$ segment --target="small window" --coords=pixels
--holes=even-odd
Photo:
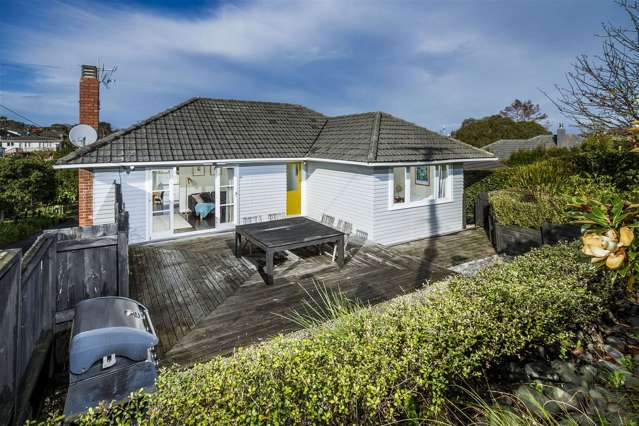
[[[398,206],[406,205],[406,206],[423,204],[433,200],[440,200],[449,198],[449,174],[448,165],[440,165],[436,166],[422,166],[394,167],[392,170],[392,204]]]
[[[287,166],[287,191],[289,192],[293,191],[297,191],[298,187],[298,176],[299,172],[298,167],[298,163],[288,163]]]

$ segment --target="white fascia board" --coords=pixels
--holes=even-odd
[[[175,161],[143,162],[124,162],[84,164],[76,164],[54,165],[53,169],[83,169],[106,168],[129,167],[166,167],[186,165],[230,164],[259,163],[275,163],[308,161],[355,165],[370,167],[404,166],[419,165],[428,165],[458,163],[493,161],[499,161],[497,157],[480,158],[470,159],[458,159],[418,162],[385,162],[369,163],[353,161],[306,157],[302,158],[266,158],[242,159],[191,160]]]

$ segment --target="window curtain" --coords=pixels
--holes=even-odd
[[[437,172],[438,180],[438,189],[437,198],[442,199],[447,197],[447,189],[448,167],[445,165],[441,165],[437,167],[438,174]]]

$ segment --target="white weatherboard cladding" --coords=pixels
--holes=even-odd
[[[100,224],[114,223],[115,219],[115,190],[114,183],[119,181],[118,171],[113,171],[107,170],[105,171],[95,171],[93,178],[93,224],[97,225]]]
[[[375,241],[384,244],[392,244],[453,232],[463,229],[463,167],[459,165],[451,165],[449,179],[452,179],[452,200],[448,202],[436,202],[425,205],[398,209],[389,209],[389,200],[390,194],[389,189],[391,168],[385,167],[376,167],[374,173],[374,188],[373,192],[374,204],[374,231]]]
[[[262,220],[268,220],[268,214],[284,214],[286,211],[286,164],[240,165],[238,169],[239,173],[238,204],[238,223],[241,224],[243,217],[262,216]]]
[[[305,195],[305,215],[320,221],[323,214],[335,217],[335,225],[340,219],[353,224],[353,232],[360,230],[368,233],[368,238],[373,240],[373,193],[375,181],[372,168],[345,164],[339,164],[312,162],[308,162],[306,169],[306,179],[304,187]]]
[[[147,240],[147,230],[148,200],[146,174],[146,170],[137,168],[127,173],[123,171],[121,175],[122,193],[124,205],[129,214],[129,243],[135,243]]]
[[[121,184],[123,203],[129,214],[129,242],[134,243],[146,240],[146,220],[147,210],[146,173],[142,168],[131,171],[108,169],[110,170],[95,170],[93,186],[94,224],[113,223],[115,219],[115,195],[114,182]]]

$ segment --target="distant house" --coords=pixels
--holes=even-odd
[[[584,139],[577,135],[569,135],[561,124],[555,135],[541,135],[526,139],[502,139],[487,145],[481,148],[492,153],[501,160],[507,160],[515,152],[523,150],[533,150],[539,148],[573,148],[578,146],[583,143]]]
[[[7,155],[40,151],[56,151],[60,146],[62,142],[62,138],[40,136],[36,135],[22,135],[8,134],[5,136],[0,136],[0,147],[3,148],[5,155]]]
[[[479,162],[468,163],[464,165],[464,171],[489,170],[504,167],[502,160],[508,160],[512,154],[518,151],[531,150],[539,148],[573,148],[582,144],[584,140],[581,136],[567,134],[562,124],[555,135],[541,135],[526,139],[502,139],[481,148],[494,154],[500,161]]]
[[[251,218],[303,215],[319,220],[325,215],[353,223],[353,230],[365,232],[371,240],[385,245],[463,230],[463,163],[495,159],[493,154],[439,134],[386,113],[376,112],[330,117],[300,105],[282,103],[194,98],[60,158],[55,168],[79,168],[79,212],[81,226],[114,221],[114,182],[121,185],[122,199],[130,217],[130,241],[137,242],[229,230]],[[99,87],[93,70],[85,66],[80,84],[80,122],[94,126],[98,124]]]

